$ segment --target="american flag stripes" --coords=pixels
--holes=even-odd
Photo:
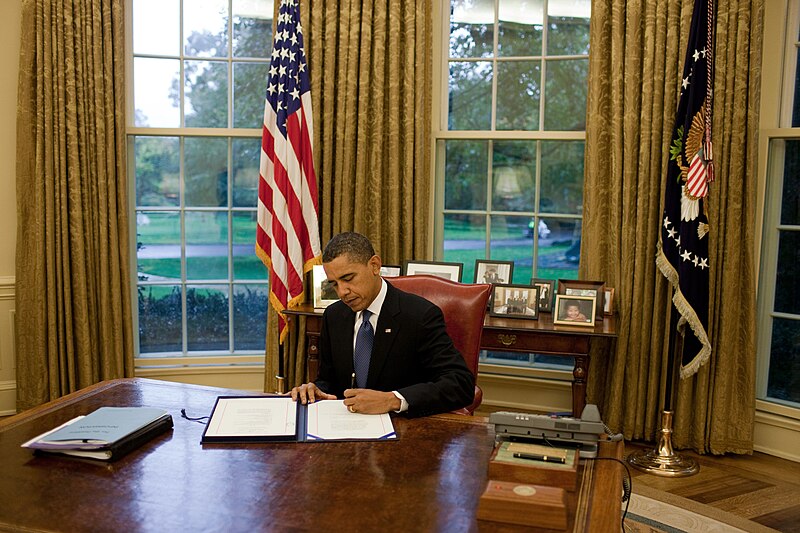
[[[704,209],[709,182],[713,181],[713,170],[711,144],[711,103],[713,79],[713,0],[696,0],[691,25],[683,72],[680,96],[668,161],[665,200],[656,260],[658,266],[673,288],[673,302],[680,317],[676,326],[683,335],[680,375],[685,378],[695,373],[710,358],[711,346],[707,333],[709,298],[709,225]]]
[[[279,315],[280,343],[284,341],[286,334],[286,322],[281,312],[304,298],[303,275],[319,262],[320,250],[317,185],[313,161],[313,126],[310,87],[304,51],[298,0],[281,0],[270,65],[262,130],[262,144],[258,198],[258,221],[256,243],[256,253],[270,270],[270,301]]]

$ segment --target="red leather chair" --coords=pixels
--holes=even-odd
[[[481,334],[492,286],[488,284],[464,284],[448,280],[437,276],[420,274],[421,275],[390,277],[385,280],[400,290],[422,296],[435,304],[442,310],[446,325],[446,329],[454,344],[464,358],[468,367],[477,379]],[[482,402],[482,391],[476,383],[473,403],[458,412],[471,415]]]

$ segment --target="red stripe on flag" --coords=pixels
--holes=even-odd
[[[295,239],[303,233],[308,240],[308,229],[302,222],[302,210],[289,182],[288,174],[282,165],[275,160],[275,181],[279,192],[285,199],[288,212],[280,214],[276,213],[273,222],[273,226],[278,248],[287,261],[287,279],[283,280],[289,290],[289,294],[296,295],[302,292],[303,288],[302,275],[298,275],[297,266],[290,260],[289,247],[289,237],[287,229],[284,225],[287,221],[294,229]],[[302,269],[302,264],[298,267]]]
[[[305,120],[306,114],[304,109],[303,116],[304,120],[301,122],[299,158],[302,163],[303,173],[306,178],[313,203],[315,212],[319,213],[318,202],[318,197],[315,172],[313,164],[311,134],[309,130],[307,121]]]
[[[302,205],[293,190],[289,189],[286,194],[291,193],[291,202],[287,202],[290,208],[290,212],[291,218],[295,227],[295,231],[303,253],[303,257],[313,257],[313,253],[307,226],[305,222],[305,218],[302,212]],[[301,133],[297,113],[288,117],[287,124],[287,135],[294,154],[297,158],[298,164],[306,164],[303,158],[302,151],[297,148],[302,143],[301,138]],[[298,186],[302,187],[301,180],[297,180]],[[312,199],[315,199],[316,194],[312,194]],[[316,212],[316,202],[314,202]],[[311,167],[313,173],[313,164]]]
[[[705,164],[699,152],[692,159],[687,177],[687,187],[690,195],[695,198],[700,198],[705,196],[707,192],[706,179]]]

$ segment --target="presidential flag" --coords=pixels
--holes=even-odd
[[[711,143],[711,119],[713,72],[713,0],[696,0],[693,12],[681,83],[679,103],[670,147],[664,209],[661,225],[656,263],[673,288],[673,303],[679,315],[677,327],[683,338],[680,373],[682,378],[693,375],[710,357],[711,345],[707,334],[710,266],[708,253],[709,225],[704,208],[709,184],[714,180]]]
[[[256,241],[256,253],[269,269],[270,302],[279,314],[279,342],[283,343],[287,331],[283,311],[304,299],[303,275],[319,262],[320,250],[317,185],[313,162],[312,143],[313,122],[309,80],[304,51],[298,0],[281,0],[270,65],[262,130],[262,144],[258,198],[258,221]]]

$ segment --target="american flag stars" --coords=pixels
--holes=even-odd
[[[286,134],[286,125],[287,117],[297,111],[300,107],[301,95],[309,90],[310,86],[306,69],[306,60],[303,47],[302,28],[297,19],[293,20],[292,11],[296,9],[297,3],[293,0],[284,0],[281,4],[278,19],[278,24],[274,37],[274,47],[272,52],[267,89],[267,101],[277,115],[277,124],[282,134]]]

